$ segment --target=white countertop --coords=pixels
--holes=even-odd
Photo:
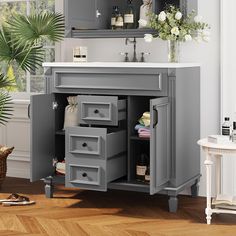
[[[52,62],[48,63],[43,63],[43,67],[109,67],[132,68],[183,68],[196,67],[200,67],[200,63],[161,63],[141,62],[86,62],[82,63],[66,62]]]

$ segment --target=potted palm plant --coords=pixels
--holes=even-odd
[[[62,14],[49,12],[42,12],[40,13],[36,13],[28,16],[20,14],[14,14],[9,21],[8,21],[0,28],[0,64],[1,68],[0,75],[0,125],[5,125],[12,115],[12,110],[13,112],[11,97],[9,92],[16,83],[19,70],[28,71],[34,71],[37,67],[41,65],[44,59],[44,55],[43,44],[46,40],[54,43],[60,41],[64,35],[64,18]],[[13,149],[14,148],[7,148],[0,145],[0,186],[6,175],[6,159]]]

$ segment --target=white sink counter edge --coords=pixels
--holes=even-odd
[[[130,68],[182,68],[195,67],[199,67],[201,66],[200,63],[155,63],[143,62],[145,63],[139,62],[92,62],[77,63],[69,62],[50,62],[48,63],[43,63],[43,67],[103,67]]]

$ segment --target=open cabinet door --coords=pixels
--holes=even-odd
[[[55,115],[53,108],[53,95],[49,94],[49,95],[42,94],[44,95],[35,95],[31,96],[31,109],[30,113],[31,125],[31,135],[30,156],[31,160],[30,165],[31,163],[30,170],[30,177],[31,181],[35,181],[53,174],[53,165],[52,163],[54,155],[54,134],[55,136],[54,127],[54,119]]]
[[[150,113],[151,119],[150,128],[151,132],[150,145],[150,195],[154,194],[166,187],[170,178],[170,110],[167,96],[163,98],[158,98],[150,100]]]

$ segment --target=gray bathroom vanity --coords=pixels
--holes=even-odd
[[[191,187],[192,196],[198,195],[198,184],[200,176],[200,150],[196,143],[200,136],[200,65],[191,63],[133,63],[91,62],[89,63],[44,63],[45,73],[45,94],[31,96],[31,106],[30,110],[31,124],[31,182],[44,178],[46,197],[53,197],[53,184],[64,183],[68,187],[98,191],[106,191],[110,189],[144,192],[151,195],[160,193],[169,195],[169,210],[174,213],[177,209],[178,203],[177,195],[186,188]],[[77,96],[79,122],[78,126],[63,129],[64,119],[64,114],[68,96]],[[150,183],[136,181],[136,167],[137,159],[144,151],[150,158]],[[142,114],[150,110],[150,128],[151,134],[150,139],[140,138],[134,128]],[[66,166],[66,176],[56,176],[52,159],[65,160]]]

